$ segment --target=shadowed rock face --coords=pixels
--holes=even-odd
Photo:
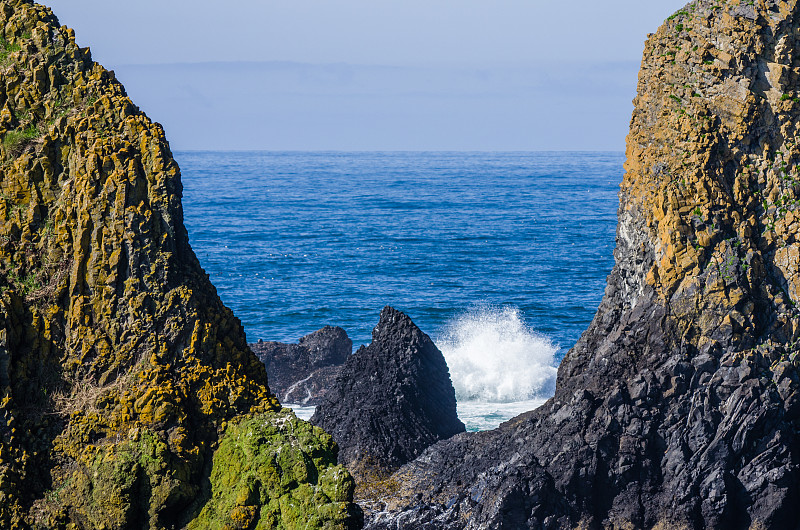
[[[331,433],[340,448],[339,461],[359,477],[369,473],[384,474],[415,458],[429,445],[465,431],[463,423],[457,419],[455,393],[443,355],[429,338],[404,314],[390,307],[382,309],[379,324],[373,329],[372,343],[348,358],[335,383],[318,406],[310,422]]]
[[[241,324],[221,302],[190,247],[183,221],[180,174],[162,130],[132,103],[112,73],[92,61],[88,49],[77,47],[73,31],[60,25],[49,9],[25,0],[1,0],[0,5],[0,351],[0,528],[171,528],[189,525],[210,529],[247,524],[300,524],[305,520],[345,528],[353,523],[352,480],[343,468],[335,465],[336,449],[329,436],[306,424],[295,429],[268,389],[265,368],[247,346]],[[226,452],[242,451],[274,474],[245,474],[234,489],[228,459],[214,456],[223,438]],[[262,445],[233,442],[227,431],[253,433],[270,442]]]
[[[460,435],[435,445],[391,476],[396,488],[383,491],[388,511],[370,516],[368,528],[601,528],[797,528],[800,523],[800,379],[797,368],[800,363],[800,201],[800,102],[798,64],[800,57],[800,7],[796,1],[716,2],[698,0],[677,13],[647,40],[627,148],[626,174],[621,188],[615,264],[602,303],[591,325],[560,365],[555,397],[535,411],[523,415],[490,432]]]
[[[288,344],[270,341],[255,343],[250,345],[254,352],[267,368],[271,389],[282,403],[297,403],[310,406],[319,404],[326,391],[333,386],[340,369],[352,352],[352,342],[342,328],[327,326],[300,339],[298,344]]]

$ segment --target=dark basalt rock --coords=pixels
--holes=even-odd
[[[800,146],[797,141],[800,107],[792,92],[800,80],[795,66],[800,50],[800,3],[768,1],[744,6],[697,0],[670,18],[647,42],[628,144],[626,173],[621,190],[615,261],[604,298],[591,325],[560,365],[555,396],[539,409],[520,416],[491,432],[463,434],[436,444],[392,475],[381,495],[387,509],[369,514],[366,528],[464,529],[581,528],[800,529],[800,220]]]
[[[325,326],[325,327],[315,332],[300,338],[299,345],[308,351],[309,363],[312,368],[318,368],[343,365],[352,352],[352,342],[342,328],[338,327]]]
[[[271,389],[282,403],[297,403],[305,405],[317,405],[328,389],[332,387],[341,368],[352,352],[352,342],[341,327],[326,326],[321,329],[301,338],[298,344],[288,344],[269,341],[250,344],[253,350],[266,367]]]
[[[380,474],[393,470],[415,458],[431,444],[465,431],[464,424],[457,418],[455,394],[444,357],[428,336],[415,325],[408,316],[390,307],[382,309],[379,322],[373,331],[373,342],[368,346],[363,346],[347,360],[334,386],[319,405],[310,422],[330,432],[340,447],[339,461],[357,474]]]

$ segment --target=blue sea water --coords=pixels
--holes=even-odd
[[[552,395],[556,364],[588,325],[602,297],[606,278],[612,266],[618,192],[624,158],[623,153],[301,152],[177,152],[183,176],[185,220],[193,247],[223,300],[243,322],[249,342],[260,339],[290,342],[325,325],[343,326],[356,345],[368,343],[381,308],[389,304],[407,313],[443,349],[456,387],[460,415],[472,430],[492,427]]]

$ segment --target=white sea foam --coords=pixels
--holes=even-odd
[[[459,417],[470,431],[489,430],[522,413],[536,408],[554,394],[556,373],[555,355],[558,349],[550,340],[526,326],[518,309],[513,307],[480,306],[460,315],[444,327],[436,342],[446,359],[456,394]],[[314,412],[314,407],[297,404],[287,404],[300,418],[309,419]]]
[[[457,401],[457,412],[459,419],[465,424],[467,431],[482,431],[494,429],[504,422],[525,412],[533,410],[543,404],[547,400],[544,398],[508,403],[498,403],[475,401]]]
[[[531,330],[524,322],[518,308],[507,307],[478,307],[459,316],[444,328],[437,342],[446,359],[458,402],[477,401],[487,403],[514,403],[548,399],[554,393],[556,372],[555,357],[558,348],[549,339]]]
[[[316,407],[299,404],[292,404],[286,403],[282,406],[292,409],[297,417],[300,419],[308,421],[313,415],[315,411]]]
[[[554,356],[559,348],[546,337],[530,329],[524,322],[519,310],[514,307],[479,306],[461,315],[446,326],[436,342],[446,359],[456,394],[459,417],[470,431],[493,429],[506,420],[537,407],[554,394],[557,369]]]

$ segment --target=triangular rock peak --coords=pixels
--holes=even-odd
[[[345,528],[352,519],[352,480],[335,463],[335,448],[327,434],[306,424],[296,429],[268,390],[265,368],[248,348],[240,321],[222,304],[189,245],[182,212],[180,174],[160,126],[150,121],[128,98],[121,84],[76,43],[73,31],[60,25],[49,9],[27,0],[2,0],[0,8],[0,346],[0,528],[169,528],[186,526],[219,527],[231,521],[283,523],[304,519]],[[271,478],[241,483],[251,494],[226,489],[230,461],[213,456],[218,445],[227,451],[243,451],[265,469],[276,452],[282,454]],[[231,447],[229,430],[248,429],[270,443]]]
[[[465,431],[464,424],[457,418],[455,393],[444,357],[429,337],[418,328],[406,314],[386,306],[381,312],[379,322],[373,331],[371,345],[362,347],[346,361],[333,386],[318,406],[311,422],[330,432],[340,447],[340,460],[358,477],[380,476],[414,459],[425,449],[438,441]]]

